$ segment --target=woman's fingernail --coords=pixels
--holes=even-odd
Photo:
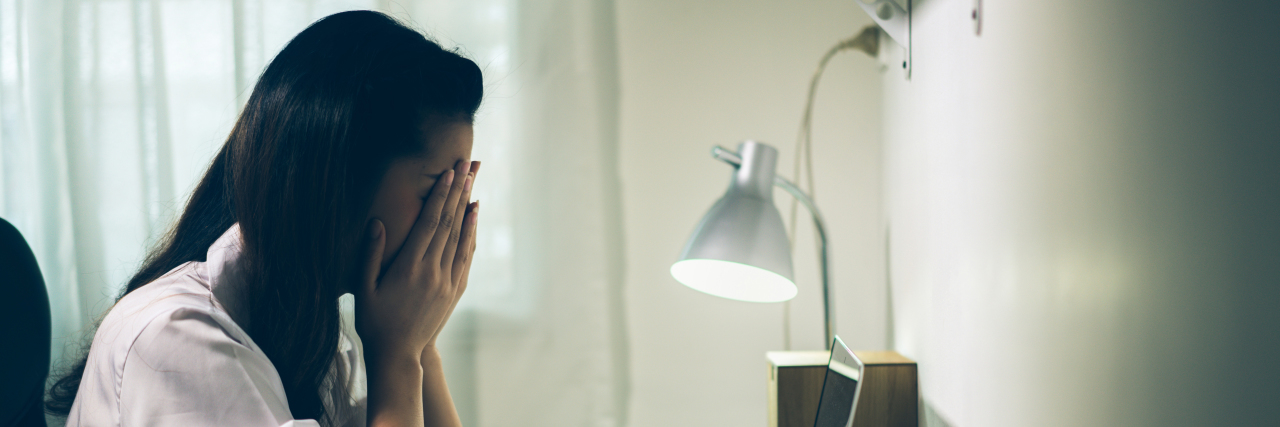
[[[378,239],[381,235],[382,229],[379,225],[379,221],[375,219],[370,221],[369,232],[370,240],[374,240]]]
[[[450,170],[445,173],[444,177],[445,185],[447,186],[452,184],[453,179],[454,175],[454,170]]]
[[[474,174],[468,174],[468,175],[464,184],[464,191],[470,191],[473,179]]]

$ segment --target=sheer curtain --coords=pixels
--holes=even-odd
[[[12,222],[31,243],[48,285],[53,314],[55,360],[73,354],[155,240],[175,220],[193,186],[224,139],[260,71],[284,43],[313,20],[344,9],[378,9],[408,21],[448,47],[457,47],[484,68],[487,94],[477,120],[474,157],[486,163],[475,194],[486,206],[470,288],[441,340],[451,389],[467,426],[615,426],[624,424],[628,391],[626,333],[621,301],[622,249],[616,156],[618,89],[612,1],[570,0],[64,0],[0,0],[0,216]]]

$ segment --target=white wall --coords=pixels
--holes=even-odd
[[[1138,426],[1275,425],[1280,374],[1280,173],[1279,42],[1275,2],[1127,1],[1058,1],[986,0],[983,34],[975,36],[969,17],[972,0],[916,0],[913,77],[908,82],[895,72],[884,74],[884,130],[895,347],[918,360],[930,426]]]
[[[627,261],[626,295],[631,352],[632,391],[629,426],[762,426],[766,424],[766,351],[783,349],[783,305],[736,302],[706,295],[680,285],[667,272],[698,220],[727,188],[731,168],[709,157],[709,149],[718,143],[732,148],[743,139],[758,139],[780,149],[779,173],[791,175],[793,152],[809,78],[826,49],[871,22],[850,0],[765,1],[759,0],[675,1],[621,0],[617,2],[619,52],[622,88],[620,165],[622,170]],[[834,58],[822,83],[816,107],[814,148],[818,203],[828,220],[833,247],[838,333],[855,348],[884,349],[886,332],[884,241],[880,202],[880,80],[877,61],[863,54],[850,52]],[[801,221],[794,264],[800,293],[793,303],[793,349],[823,349],[818,274],[811,228]],[[776,199],[787,215],[790,197],[777,191]]]

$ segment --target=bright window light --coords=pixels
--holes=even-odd
[[[728,261],[704,259],[688,259],[674,263],[670,270],[673,277],[682,284],[699,291],[720,297],[749,302],[778,302],[790,300],[797,294],[797,288],[794,283],[781,275],[758,267]]]

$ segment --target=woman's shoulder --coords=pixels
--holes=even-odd
[[[211,294],[205,280],[198,271],[202,263],[190,262],[177,267],[158,279],[140,287],[119,299],[104,316],[99,327],[95,345],[104,331],[119,333],[145,326],[154,318],[164,313],[180,309],[212,312],[214,307],[211,301]],[[106,338],[114,340],[120,337],[108,335]]]
[[[203,263],[193,261],[122,297],[104,318],[93,341],[73,416],[83,419],[113,419],[121,425],[154,424],[156,420],[166,420],[167,425],[290,425],[291,415],[279,376],[268,358],[229,317],[211,292]]]
[[[140,351],[146,353],[163,346],[149,346],[147,331],[202,329],[206,326],[215,332],[221,332],[218,338],[244,345],[252,345],[246,342],[247,336],[226,314],[211,293],[206,275],[201,271],[204,263],[190,262],[176,268],[160,278],[131,292],[116,302],[103,319],[94,337],[90,353],[91,358],[102,358],[110,364],[113,371],[120,372],[129,353]]]

